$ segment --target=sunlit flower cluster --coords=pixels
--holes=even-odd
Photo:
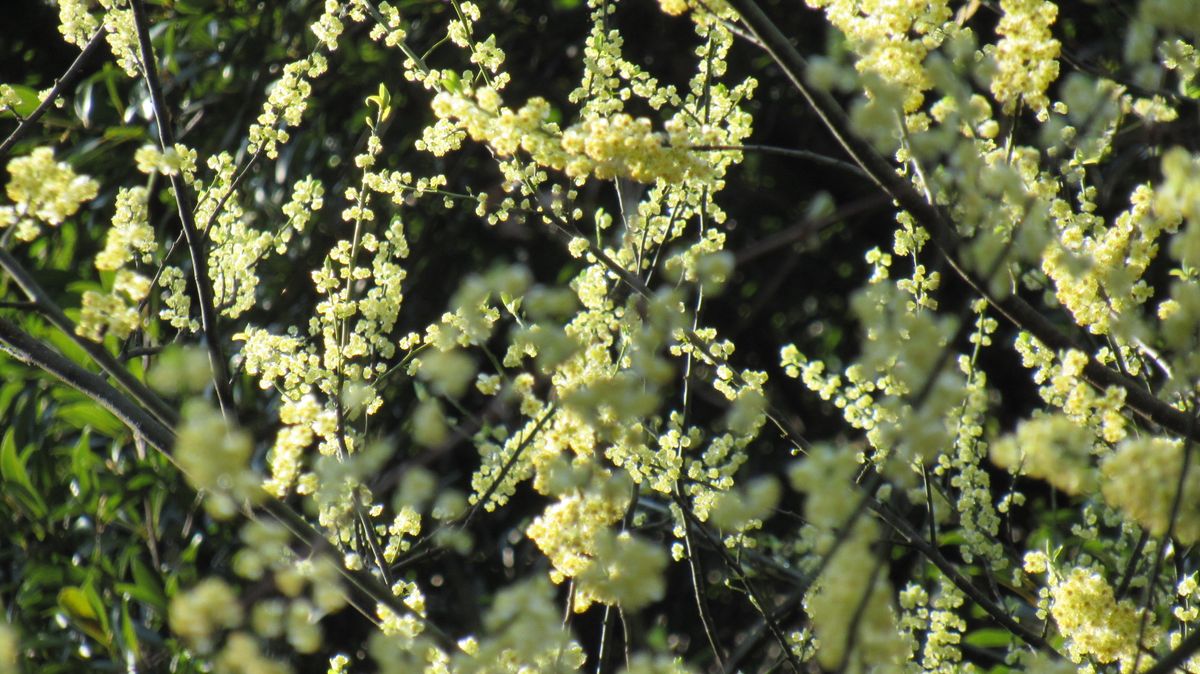
[[[1045,91],[1057,79],[1059,71],[1058,59],[1061,47],[1060,42],[1052,37],[1051,27],[1057,18],[1058,8],[1056,4],[1043,0],[1001,0],[1002,16],[996,30],[1002,37],[991,53],[996,62],[997,72],[991,83],[991,90],[997,101],[1010,111],[1022,103],[1042,116],[1050,103]]]
[[[261,477],[252,470],[249,463],[253,449],[252,439],[245,431],[231,427],[221,414],[202,401],[197,400],[188,404],[183,411],[183,422],[178,430],[174,457],[188,482],[195,488],[206,493],[205,507],[213,516],[225,519],[232,517],[243,504],[261,501]]]
[[[1130,600],[1117,601],[1111,587],[1100,574],[1094,571],[1076,567],[1056,582],[1051,589],[1051,614],[1059,630],[1067,640],[1068,655],[1078,664],[1087,656],[1100,663],[1120,662],[1122,673],[1132,672],[1141,628],[1140,612]],[[1152,646],[1158,638],[1151,629],[1142,636],[1142,644]]]
[[[11,205],[0,206],[0,229],[15,227],[15,236],[22,241],[31,241],[39,235],[39,223],[56,226],[77,213],[82,204],[95,198],[99,187],[98,183],[87,176],[79,175],[66,163],[55,160],[54,149],[47,147],[39,147],[26,156],[12,159],[7,166],[9,177],[5,189]]]
[[[1132,519],[1156,535],[1164,535],[1173,524],[1172,534],[1185,545],[1200,540],[1200,489],[1200,463],[1192,456],[1185,478],[1181,478],[1184,461],[1182,442],[1162,438],[1144,437],[1125,441],[1101,466],[1101,490],[1106,501],[1122,510]],[[1176,512],[1174,507],[1177,498],[1179,504]]]
[[[955,27],[950,22],[952,14],[948,1],[942,0],[931,2],[912,0],[889,2],[874,0],[806,0],[808,6],[824,9],[829,22],[843,32],[860,58],[856,64],[857,70],[873,73],[906,90],[903,106],[905,112],[915,112],[925,99],[923,93],[933,85],[922,63],[931,50],[939,46],[946,33]]]

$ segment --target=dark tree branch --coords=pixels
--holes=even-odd
[[[140,435],[170,458],[168,450],[174,443],[174,433],[170,428],[108,384],[102,377],[89,371],[46,346],[8,320],[0,318],[0,350],[28,366],[43,370],[68,386],[84,394],[113,414],[136,433]]]
[[[201,237],[196,227],[189,194],[182,176],[178,174],[169,176],[174,194],[182,229],[187,242],[192,262],[198,304],[214,382],[214,391],[223,414],[234,415],[233,398],[217,326],[217,316],[211,293],[211,286],[207,268],[207,261]],[[153,107],[160,144],[164,152],[175,145],[175,141],[170,118],[159,79],[143,0],[130,0],[138,38],[143,71]]]
[[[74,85],[82,75],[83,67],[86,63],[103,45],[105,29],[99,28],[62,76],[57,81],[49,94],[31,114],[20,122],[18,126],[0,145],[0,159],[3,159],[16,144],[31,132],[38,121],[55,103],[65,90]]]
[[[101,345],[77,334],[75,325],[48,294],[18,261],[6,250],[0,247],[0,268],[5,270],[47,319],[53,325],[76,343],[102,370],[116,381],[141,405],[161,423],[172,428],[177,422],[176,412],[144,384],[134,376]]]

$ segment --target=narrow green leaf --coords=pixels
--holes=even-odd
[[[37,518],[45,515],[47,508],[34,486],[28,475],[24,461],[17,451],[15,439],[15,429],[10,428],[5,434],[3,439],[0,443],[0,477],[3,481],[14,485],[25,493],[26,497],[21,499]]]
[[[156,575],[138,557],[133,557],[131,567],[132,573],[136,586],[145,596],[139,599],[150,605],[160,612],[165,613],[167,604],[166,595]]]

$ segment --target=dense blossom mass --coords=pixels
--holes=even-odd
[[[829,27],[826,53],[800,55],[767,15],[753,0],[661,0],[648,11],[689,35],[685,77],[659,75],[646,51],[675,45],[627,45],[629,0],[558,1],[542,21],[587,17],[568,91],[548,91],[516,61],[504,4],[450,0],[434,9],[366,0],[325,0],[306,14],[304,38],[291,41],[219,144],[193,140],[205,90],[179,92],[200,62],[176,58],[174,30],[149,25],[205,3],[56,0],[61,38],[84,51],[103,37],[107,96],[143,96],[98,143],[137,139],[126,176],[84,175],[93,157],[51,137],[0,146],[6,168],[0,214],[0,345],[12,359],[54,376],[0,388],[0,419],[17,427],[10,403],[70,424],[68,500],[85,501],[101,471],[129,489],[105,494],[59,538],[136,532],[138,551],[95,566],[106,573],[1,579],[0,672],[107,657],[106,669],[281,673],[300,671],[463,672],[621,671],[636,674],[731,671],[926,672],[1200,672],[1196,543],[1200,540],[1200,422],[1200,156],[1194,151],[1200,19],[1188,0],[1143,0],[1121,9],[1120,36],[1097,38],[1097,57],[1078,44],[1079,19],[1052,0],[806,0]],[[764,363],[738,348],[753,339],[709,310],[723,296],[748,305],[761,290],[730,241],[767,241],[768,218],[724,200],[729,183],[762,170],[755,151],[824,162],[894,205],[885,236],[837,272],[855,281],[836,324],[786,306],[777,321],[797,333]],[[37,441],[0,425],[0,516],[19,512],[21,548],[37,549],[71,518],[48,506],[28,475]],[[460,278],[421,264],[431,236],[451,250],[448,224],[467,219],[499,240],[547,239],[559,269],[501,249],[470,258]],[[849,159],[753,144],[755,114],[786,116],[806,105]],[[353,107],[356,139],[340,146],[321,96],[345,70],[387,63]],[[65,93],[0,84],[0,113],[24,129]],[[175,522],[184,540],[161,541],[156,526],[171,490],[147,486],[168,472],[198,498]],[[206,46],[217,64],[228,45],[214,22],[179,44]],[[131,503],[151,524],[94,523]],[[53,658],[40,630],[69,630],[71,649]],[[823,193],[809,210],[812,222],[844,220]],[[1016,401],[998,387],[1021,365]],[[164,584],[170,554],[188,568]],[[347,645],[343,625],[369,636]]]

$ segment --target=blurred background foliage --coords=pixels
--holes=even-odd
[[[139,445],[117,420],[91,401],[12,361],[0,361],[0,601],[44,672],[188,670],[192,666],[165,626],[166,597],[201,576],[224,573],[235,545],[232,534],[212,524],[167,460]],[[720,199],[729,213],[727,246],[739,262],[730,292],[707,303],[703,320],[737,343],[736,363],[772,373],[774,400],[793,426],[816,438],[841,427],[839,413],[792,380],[777,376],[779,345],[793,341],[807,355],[836,362],[854,348],[846,298],[864,278],[864,250],[891,247],[892,209],[864,179],[791,157],[749,151]],[[384,166],[424,175],[444,172],[451,185],[500,193],[499,174],[483,146],[470,146],[439,160],[412,148],[430,114],[428,92],[403,80],[398,64],[365,35],[368,26],[351,24],[330,61],[330,72],[314,81],[313,104],[277,161],[258,161],[241,188],[242,206],[260,226],[280,221],[292,184],[310,174],[324,181],[329,203],[314,228],[260,272],[267,289],[248,321],[268,327],[296,324],[314,295],[306,274],[346,225],[336,217],[358,175],[351,159],[366,139],[364,99],[386,84],[396,111],[382,136]],[[312,50],[316,40],[306,28],[323,10],[316,0],[160,0],[148,3],[166,96],[174,111],[178,139],[206,157],[225,150],[245,162],[245,132],[284,65]],[[22,253],[61,307],[79,307],[81,293],[104,282],[90,262],[103,242],[118,188],[148,183],[132,161],[135,150],[152,139],[152,114],[144,83],[126,77],[102,49],[73,90],[12,155],[46,143],[102,187],[85,212]],[[512,221],[488,228],[467,208],[448,209],[430,199],[405,210],[410,244],[405,306],[396,335],[420,329],[440,315],[459,278],[503,262],[523,262],[541,283],[563,282],[578,264],[534,222]],[[485,29],[496,33],[514,78],[506,96],[513,101],[542,95],[568,118],[588,22],[580,0],[505,0],[483,3]],[[545,561],[520,532],[545,503],[526,490],[478,531],[472,555],[429,553],[410,568],[434,585],[429,608],[433,622],[463,633],[477,627],[479,612],[496,588]],[[58,36],[56,9],[43,0],[7,0],[0,32],[0,81],[34,90],[49,88],[79,53]],[[731,75],[759,77],[752,142],[841,157],[838,147],[761,52],[742,43],[732,53]],[[695,37],[688,22],[663,15],[652,0],[623,2],[614,20],[625,37],[627,54],[665,82],[684,85],[693,70]],[[1068,55],[1107,72],[1098,55],[1120,53],[1121,3],[1061,2],[1059,28]],[[685,654],[706,650],[684,565],[674,565],[669,594],[649,624],[631,626],[629,639]],[[1149,178],[1164,140],[1133,124],[1118,138],[1108,173],[1096,176],[1110,215],[1119,211],[1132,185]],[[755,615],[710,559],[706,586],[723,642],[765,646]],[[838,51],[838,37],[828,32],[819,13],[784,0],[762,3],[804,54]],[[436,65],[449,5],[438,0],[399,0],[411,41]],[[1017,362],[984,362],[1005,422],[1029,409],[1037,394]],[[470,442],[458,442],[437,453],[400,450],[399,459],[427,465],[447,484],[465,488],[477,460]],[[81,363],[87,361],[72,343],[19,305],[11,280],[0,276],[4,315]],[[371,626],[348,611],[329,620],[328,651],[360,652]],[[151,221],[164,242],[179,232],[165,181],[150,177]],[[411,382],[396,379],[378,423],[402,427],[415,402]],[[580,208],[619,208],[612,184],[592,182],[580,192]],[[778,472],[778,443],[764,433],[748,472]],[[144,361],[141,342],[118,343],[111,335],[105,344],[137,370]],[[577,618],[576,634],[593,651],[601,617],[596,610]],[[262,407],[242,418],[257,438],[268,438],[275,414]],[[996,3],[983,2],[968,19],[981,36],[991,37]],[[243,408],[264,399],[248,376],[236,379]],[[693,413],[719,415],[724,406],[701,392]],[[999,635],[983,630],[973,638],[982,649]],[[1168,139],[1196,151],[1199,135]],[[301,670],[324,671],[327,662],[314,656]],[[17,125],[11,116],[0,120],[0,137]],[[795,522],[777,517],[766,531],[790,526]],[[174,334],[151,334],[155,341],[170,342]],[[999,348],[987,358],[1012,357]]]

